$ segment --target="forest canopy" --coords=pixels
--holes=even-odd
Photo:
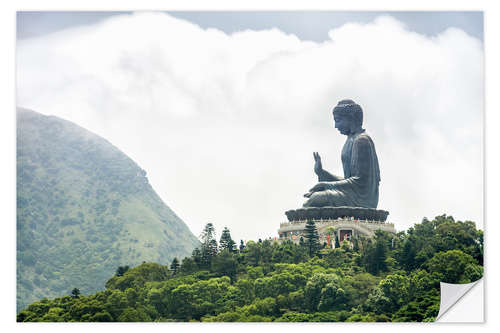
[[[342,242],[339,247],[331,249],[308,239],[297,245],[288,240],[280,242],[271,240],[239,242],[239,247],[231,238],[229,229],[225,228],[218,243],[213,225],[208,223],[201,236],[201,245],[193,251],[192,255],[181,260],[175,258],[170,265],[146,263],[130,268],[118,267],[115,275],[107,281],[105,290],[86,296],[74,291],[68,291],[68,296],[34,302],[18,314],[17,321],[74,322],[99,322],[103,321],[140,322],[202,321],[207,322],[348,322],[433,321],[439,312],[440,296],[439,282],[458,283],[469,283],[481,278],[483,271],[483,233],[470,221],[455,221],[452,216],[442,215],[430,220],[424,218],[421,223],[395,235],[379,231],[374,238],[361,238]]]

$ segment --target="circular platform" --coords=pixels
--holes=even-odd
[[[302,221],[312,219],[333,219],[349,217],[353,217],[354,219],[365,220],[382,221],[380,222],[386,221],[389,212],[384,210],[380,210],[369,208],[340,206],[342,207],[312,207],[298,208],[300,209],[286,211],[285,214],[290,222],[295,221]]]

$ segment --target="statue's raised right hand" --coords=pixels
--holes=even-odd
[[[318,152],[313,152],[313,156],[315,161],[314,170],[315,173],[319,176],[322,171],[323,171],[322,165],[321,158]]]

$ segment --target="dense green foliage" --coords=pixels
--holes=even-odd
[[[137,265],[146,260],[167,264],[176,256],[181,258],[189,254],[200,243],[184,223],[164,204],[151,187],[143,170],[133,161],[105,140],[67,121],[54,117],[48,117],[29,110],[18,109],[17,116],[17,298],[18,310],[37,299],[65,295],[76,285],[83,295],[103,289],[106,280],[112,276],[117,266],[124,265]]]
[[[192,256],[184,258],[176,275],[168,267],[152,263],[145,263],[127,271],[121,276],[115,276],[106,283],[106,290],[87,296],[43,299],[30,305],[18,314],[18,321],[226,321],[253,322],[280,321],[293,322],[320,321],[433,321],[439,310],[439,282],[468,283],[482,277],[483,233],[471,222],[456,222],[451,216],[442,215],[431,221],[425,219],[407,231],[393,235],[378,231],[373,239],[362,238],[343,242],[339,248],[323,248],[311,257],[307,245],[295,244],[288,240],[281,243],[265,240],[261,242],[250,241],[238,251],[233,252],[226,248],[211,249],[210,266],[203,259],[203,249],[194,250]],[[207,225],[202,236],[204,247],[215,239],[213,227]]]

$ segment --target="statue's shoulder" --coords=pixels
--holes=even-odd
[[[359,141],[361,142],[365,141],[372,142],[372,140],[369,134],[364,130],[362,132],[358,133],[354,139],[355,141]]]
[[[369,134],[365,131],[362,132],[356,135],[356,136],[354,139],[354,145],[359,146],[357,147],[364,146],[372,148],[374,147],[374,143]]]

